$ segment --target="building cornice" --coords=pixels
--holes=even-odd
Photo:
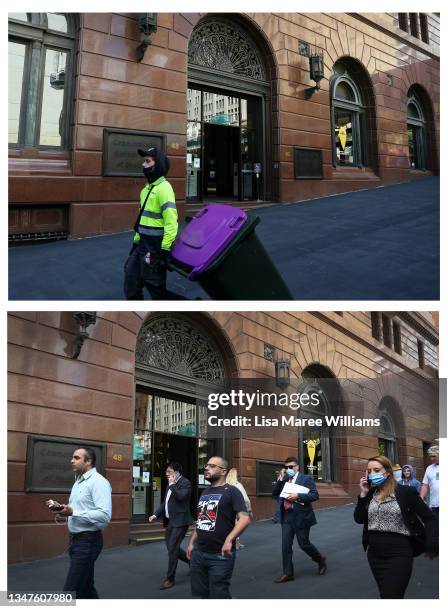
[[[362,345],[380,355],[384,358],[398,366],[404,370],[428,382],[435,380],[434,376],[429,374],[420,368],[413,368],[409,366],[405,359],[387,347],[380,343],[372,337],[368,339],[361,335],[352,331],[328,316],[325,312],[319,311],[313,311],[311,314],[333,327],[345,335]],[[399,312],[386,312],[391,316],[398,316],[402,318]]]

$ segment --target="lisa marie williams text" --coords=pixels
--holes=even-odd
[[[221,418],[216,415],[212,415],[208,417],[208,426],[213,427],[287,427],[303,427],[307,426],[314,427],[320,427],[324,425],[334,427],[380,427],[380,418],[360,418],[347,415],[331,416],[327,415],[323,418],[309,418],[305,417],[301,418],[293,415],[283,415],[279,418],[274,418],[258,415],[251,417],[238,415],[230,418]]]

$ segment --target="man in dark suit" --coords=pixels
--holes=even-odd
[[[173,462],[168,464],[165,472],[167,477],[169,486],[165,498],[153,515],[149,517],[149,523],[163,516],[163,525],[166,527],[165,540],[169,558],[167,576],[160,586],[161,591],[175,586],[175,575],[179,558],[189,565],[189,561],[184,550],[181,547],[181,543],[192,520],[190,509],[191,485],[190,481],[181,475],[182,469],[181,463]]]
[[[273,497],[280,496],[284,486],[288,482],[307,487],[310,492],[290,495],[286,498],[280,497],[280,520],[282,528],[282,550],[283,574],[275,579],[275,583],[283,583],[294,579],[294,571],[292,559],[293,555],[293,542],[295,535],[300,548],[318,564],[318,573],[321,575],[325,574],[327,569],[326,560],[317,549],[309,540],[310,527],[317,523],[312,506],[312,501],[317,501],[319,497],[315,484],[314,479],[299,472],[298,458],[294,457],[288,457],[272,492]]]

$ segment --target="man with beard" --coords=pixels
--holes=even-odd
[[[236,554],[236,540],[246,528],[250,522],[249,516],[243,496],[237,488],[226,483],[226,478],[229,468],[228,462],[223,457],[211,457],[205,466],[204,475],[207,480],[211,482],[211,486],[202,493],[198,506],[198,519],[187,550],[187,556],[191,561],[191,587],[193,596],[216,599],[223,598],[231,598],[229,590]]]
[[[166,289],[166,276],[169,254],[178,232],[178,219],[173,188],[165,178],[170,166],[169,158],[157,147],[151,147],[147,149],[138,149],[138,153],[143,159],[143,173],[147,179],[147,183],[140,193],[140,211],[134,227],[135,233],[131,251],[125,265],[124,292],[127,300],[143,300],[143,288],[147,287],[152,299],[157,300],[161,299],[180,300],[185,298]]]

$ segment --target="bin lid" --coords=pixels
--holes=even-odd
[[[193,218],[177,238],[172,253],[172,257],[182,264],[191,268],[188,278],[193,278],[204,271],[218,257],[246,223],[248,215],[242,210],[228,205],[218,204],[210,204],[201,209]]]

